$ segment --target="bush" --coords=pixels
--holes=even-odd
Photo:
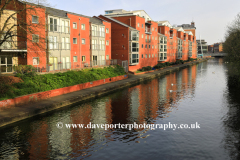
[[[13,98],[17,96],[20,96],[33,93],[51,90],[70,86],[79,84],[93,81],[107,78],[114,77],[126,74],[123,67],[117,65],[117,66],[112,67],[108,67],[96,69],[89,69],[78,71],[70,71],[62,73],[49,74],[39,75],[34,75],[33,72],[27,72],[24,74],[19,73],[18,75],[22,78],[23,82],[17,83],[12,84],[11,86],[3,84],[0,84],[0,99],[6,99]]]
[[[18,77],[19,76],[25,74],[29,74],[30,72],[31,75],[35,75],[36,73],[36,68],[35,68],[31,65],[18,65],[20,66],[15,66],[13,67]]]

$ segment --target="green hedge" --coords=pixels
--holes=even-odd
[[[4,88],[5,92],[0,94],[0,100],[12,98],[33,93],[51,90],[70,86],[74,85],[93,81],[107,78],[114,77],[126,74],[123,68],[122,67],[117,65],[118,66],[112,67],[108,67],[96,69],[89,69],[78,71],[69,71],[62,73],[48,74],[40,75],[36,75],[30,72],[25,74],[18,74],[17,76],[21,78],[24,81],[21,83],[16,83],[11,85],[0,84],[0,88]]]

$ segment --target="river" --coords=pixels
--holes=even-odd
[[[240,141],[240,113],[240,95],[237,89],[228,87],[228,70],[226,65],[221,58],[216,58],[180,70],[140,84],[135,86],[123,89],[119,91],[95,100],[91,100],[43,115],[22,121],[0,129],[0,159],[115,159],[140,159],[138,160],[154,159],[239,159]],[[67,128],[65,124],[83,124],[88,128]],[[122,124],[135,124],[139,127],[132,129],[121,127]],[[117,128],[101,128],[101,124],[116,124]]]

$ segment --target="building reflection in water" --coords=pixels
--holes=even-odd
[[[31,124],[32,128],[28,129],[27,132],[30,132],[27,138],[27,149],[23,151],[25,156],[31,159],[66,159],[78,157],[82,157],[82,158],[91,156],[91,152],[94,151],[100,150],[102,146],[111,141],[135,141],[137,138],[142,136],[142,131],[147,132],[147,129],[133,129],[131,130],[118,128],[105,130],[104,128],[98,128],[92,129],[88,128],[68,129],[58,129],[55,124],[60,121],[66,124],[82,124],[87,125],[91,122],[93,124],[131,124],[135,122],[138,124],[149,123],[149,124],[154,123],[157,119],[166,117],[173,110],[177,107],[179,102],[183,99],[185,95],[193,95],[195,88],[197,67],[196,65],[181,70],[177,72],[171,73],[163,76],[127,89],[120,91],[108,96],[68,109],[49,117],[45,117],[41,120]],[[17,149],[12,149],[16,152],[21,156]]]

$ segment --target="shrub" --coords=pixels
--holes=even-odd
[[[121,68],[123,67],[117,65],[117,66],[112,67],[108,67],[96,69],[88,69],[80,71],[69,71],[62,73],[48,74],[40,75],[36,75],[35,76],[33,72],[27,72],[23,74],[19,73],[18,75],[22,78],[23,82],[11,84],[11,86],[9,85],[4,84],[0,84],[0,99],[6,99],[33,93],[51,90],[70,86],[74,85],[93,81],[122,75],[126,74],[125,73],[124,68]]]

